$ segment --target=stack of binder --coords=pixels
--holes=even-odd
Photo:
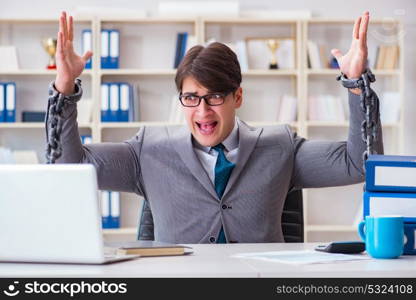
[[[101,83],[101,122],[130,122],[135,121],[138,114],[137,107],[134,100],[133,93],[133,89],[131,85],[125,82],[113,82],[109,83]]]
[[[404,217],[406,241],[404,248],[404,254],[412,255],[416,255],[416,156],[370,155],[366,162],[366,190],[364,193],[364,216],[370,215],[374,216],[383,215],[399,215]]]
[[[101,69],[119,69],[119,51],[120,43],[119,39],[120,35],[119,30],[111,30],[103,29],[101,32]]]
[[[0,122],[16,122],[16,84],[13,82],[2,82],[0,85]]]
[[[113,228],[120,228],[120,193],[111,191],[101,191],[101,200],[102,222],[102,228],[106,229]]]

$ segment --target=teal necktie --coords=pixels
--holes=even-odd
[[[215,178],[214,182],[215,184],[215,189],[218,196],[221,199],[225,190],[228,181],[232,171],[235,166],[235,164],[227,160],[225,156],[223,144],[219,144],[211,148],[218,152],[218,155],[215,167]],[[222,226],[216,243],[226,243],[226,240],[223,228]]]

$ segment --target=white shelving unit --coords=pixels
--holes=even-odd
[[[94,142],[115,142],[127,139],[134,135],[141,126],[153,126],[178,125],[167,121],[172,96],[176,93],[173,64],[177,32],[186,32],[196,36],[198,44],[212,38],[225,44],[254,37],[265,38],[272,37],[293,38],[295,47],[295,67],[291,69],[268,70],[264,69],[250,69],[243,72],[244,104],[237,114],[253,126],[277,125],[277,102],[279,97],[286,93],[296,97],[298,101],[297,120],[289,125],[301,136],[313,139],[318,138],[346,140],[349,122],[309,121],[307,117],[308,97],[312,92],[332,93],[346,98],[348,92],[334,80],[340,71],[332,69],[309,69],[307,63],[307,39],[324,41],[327,46],[337,47],[345,52],[350,45],[353,20],[337,19],[283,20],[244,18],[132,18],[76,19],[75,21],[75,49],[81,53],[81,33],[83,29],[92,29],[93,41],[93,69],[84,71],[81,77],[85,98],[93,99],[93,113],[91,123],[79,124],[80,134],[91,134]],[[0,22],[0,45],[16,45],[21,69],[17,71],[0,71],[0,81],[15,81],[17,85],[18,119],[16,123],[0,123],[0,145],[16,150],[36,149],[40,160],[44,161],[45,136],[43,123],[22,123],[19,115],[23,109],[45,110],[47,103],[47,86],[56,77],[56,71],[45,70],[48,58],[39,41],[45,37],[56,37],[59,21],[50,19],[26,20],[1,20]],[[354,223],[356,212],[361,204],[362,190],[361,185],[304,191],[305,237],[307,241],[354,238],[356,230]],[[139,88],[139,101],[140,121],[127,123],[101,123],[100,118],[100,84],[109,81],[126,81]],[[395,27],[400,51],[399,67],[394,70],[373,70],[378,82],[374,86],[377,92],[392,89],[401,93],[401,119],[396,123],[383,125],[386,144],[396,146],[385,149],[387,153],[401,153],[403,144],[403,92],[404,72],[402,24],[394,20],[372,20],[369,28],[378,28],[387,22],[390,28]],[[105,230],[104,235],[109,238],[125,237],[134,238],[137,233],[138,212],[141,200],[135,195],[122,193],[121,228]],[[120,69],[100,69],[100,29],[120,29]],[[369,42],[370,48],[381,42],[369,31]]]

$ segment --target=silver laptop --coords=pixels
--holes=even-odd
[[[93,264],[101,264],[134,258],[138,255],[127,255],[123,256],[105,255],[102,235],[101,218],[98,197],[96,169],[91,165],[85,164],[59,164],[55,165],[0,165],[0,261],[17,262],[68,263]]]

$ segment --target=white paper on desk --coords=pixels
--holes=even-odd
[[[327,263],[331,263],[343,261],[364,260],[370,259],[368,256],[359,254],[355,255],[329,253],[310,250],[301,250],[297,251],[278,251],[268,252],[246,253],[242,253],[234,255],[231,257],[242,258],[256,259],[263,260],[273,262],[284,263],[298,265],[314,264]]]

